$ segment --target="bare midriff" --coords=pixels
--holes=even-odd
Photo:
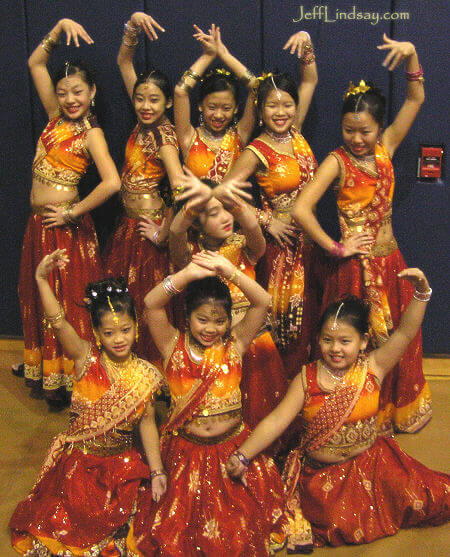
[[[223,435],[241,422],[242,418],[239,412],[235,412],[233,416],[216,415],[197,418],[194,420],[185,424],[184,428],[186,432],[201,437],[208,438]]]
[[[56,205],[60,204],[69,203],[78,199],[78,190],[76,186],[65,186],[49,181],[33,178],[30,200],[31,206],[42,206],[54,204]]]
[[[156,187],[147,193],[134,193],[124,190],[121,191],[121,197],[124,206],[134,211],[157,210],[163,208],[164,204],[163,200],[160,195],[158,190]]]
[[[314,451],[307,452],[307,455],[311,458],[319,462],[332,464],[337,463],[344,462],[360,454],[372,446],[373,442],[372,440],[366,444],[351,448],[343,448],[341,449],[324,447]]]

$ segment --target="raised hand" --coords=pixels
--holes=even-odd
[[[287,224],[280,220],[275,218],[272,218],[268,227],[267,228],[267,232],[270,233],[280,246],[283,246],[285,243],[289,245],[293,245],[293,239],[297,238],[299,234],[299,230],[293,225]]]
[[[293,55],[296,54],[299,59],[302,57],[304,50],[305,44],[311,43],[311,39],[309,34],[305,31],[299,31],[290,37],[283,47],[283,50],[288,50],[289,48],[289,53]]]
[[[207,203],[211,199],[212,195],[211,189],[193,174],[187,166],[183,166],[184,174],[178,177],[176,181],[176,190],[180,191],[176,198],[176,201],[190,200],[195,202],[196,206]]]
[[[424,293],[430,291],[430,286],[426,277],[420,269],[416,268],[408,268],[398,273],[398,277],[409,281],[415,288],[418,292],[422,292]]]
[[[192,262],[212,272],[217,275],[221,275],[228,279],[235,273],[236,268],[229,260],[217,252],[208,250],[207,250],[194,254],[192,257]]]
[[[204,265],[200,265],[197,261],[198,261],[197,254],[195,254],[192,258],[191,262],[183,269],[188,275],[190,281],[198,280],[210,276],[216,276],[217,273]]]
[[[204,32],[201,28],[194,24],[193,26],[196,32],[192,35],[201,45],[205,54],[209,56],[215,57],[217,54],[217,45],[213,35],[212,36],[211,30],[208,34]],[[216,27],[213,24],[211,29]]]
[[[46,255],[40,262],[37,267],[35,273],[35,278],[43,280],[47,279],[48,275],[56,268],[63,268],[70,261],[66,254],[66,249],[57,249],[50,254]]]
[[[384,44],[376,47],[380,50],[389,50],[389,51],[382,64],[384,67],[388,67],[389,72],[393,70],[403,62],[403,60],[415,53],[415,46],[410,42],[403,42],[392,40],[384,32],[383,37]]]
[[[225,207],[230,209],[241,204],[241,200],[252,201],[252,195],[247,190],[252,187],[250,182],[243,181],[236,179],[231,179],[213,189],[213,194]]]
[[[361,232],[353,235],[345,239],[342,239],[341,241],[344,247],[343,257],[349,257],[353,255],[361,254],[365,254],[369,253],[370,247],[373,243],[374,239],[373,236],[366,232]]]
[[[154,18],[147,14],[143,12],[134,12],[130,19],[132,24],[135,28],[145,32],[150,41],[153,41],[158,39],[157,31],[165,32],[165,30]]]
[[[94,42],[90,36],[82,26],[73,20],[66,18],[59,21],[61,31],[66,34],[66,44],[68,47],[73,39],[74,46],[79,47],[80,38],[82,39],[88,44],[93,44]]]
[[[215,26],[215,24],[212,24],[210,29],[209,31],[215,42],[216,46],[216,51],[219,57],[221,57],[227,54],[228,53],[228,49],[227,48],[222,41],[220,28],[219,26]]]

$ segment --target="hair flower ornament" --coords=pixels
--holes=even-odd
[[[371,89],[371,86],[367,85],[364,80],[360,80],[359,86],[355,86],[351,80],[349,86],[349,87],[343,98],[344,100],[351,95],[354,95],[361,94],[365,93]]]

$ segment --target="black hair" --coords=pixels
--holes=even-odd
[[[200,104],[206,96],[212,93],[224,91],[230,91],[232,94],[236,104],[236,107],[239,103],[239,94],[238,81],[233,74],[223,73],[227,71],[221,68],[217,68],[206,75],[201,82],[199,90],[198,103]]]
[[[322,315],[319,322],[319,330],[320,332],[328,319],[335,318],[336,314],[339,310],[337,321],[344,321],[356,329],[359,333],[362,336],[369,332],[369,321],[370,305],[354,295],[349,295],[337,301],[328,306]]]
[[[144,83],[149,82],[153,82],[162,92],[166,100],[167,101],[173,98],[172,88],[168,77],[162,72],[158,70],[152,70],[147,72],[139,74],[133,88],[133,100],[135,95],[137,87]]]
[[[291,75],[288,73],[274,74],[273,77],[266,77],[259,85],[257,93],[257,112],[259,116],[261,116],[264,105],[270,92],[276,89],[279,89],[289,94],[293,99],[297,106],[299,101],[298,92],[298,87]]]
[[[231,321],[231,312],[232,302],[229,289],[219,277],[215,276],[210,277],[206,277],[202,279],[193,281],[188,284],[185,293],[186,315],[189,317],[193,311],[203,304],[211,301],[212,299],[223,306],[228,317]]]
[[[370,89],[364,93],[352,94],[347,96],[344,100],[341,113],[342,117],[347,113],[355,113],[367,111],[381,127],[383,127],[386,108],[386,98],[378,88],[371,82],[366,82]]]
[[[79,59],[72,61],[66,61],[56,72],[53,76],[53,83],[56,88],[58,82],[62,79],[72,75],[79,74],[84,82],[91,88],[96,85],[95,81],[96,77],[94,71],[87,65],[85,61],[81,59]]]
[[[89,283],[85,290],[85,307],[90,313],[93,326],[97,329],[101,324],[101,319],[106,312],[111,312],[111,304],[115,312],[120,313],[124,313],[131,317],[136,323],[136,312],[133,298],[128,291],[125,279],[122,277],[117,278],[109,278],[92,283]]]

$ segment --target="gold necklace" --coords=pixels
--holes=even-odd
[[[135,359],[135,355],[131,352],[127,359],[121,362],[117,362],[111,359],[108,355],[104,349],[102,352],[102,358],[110,379],[114,382],[119,379],[123,372],[129,369],[131,365]]]
[[[190,331],[189,330],[187,337],[188,342],[187,342],[189,353],[192,359],[195,363],[201,363],[203,356],[205,348],[193,337]],[[200,352],[201,356],[194,353],[193,349],[197,350],[197,352]]]
[[[341,381],[347,372],[347,371],[341,375],[337,375],[331,370],[330,370],[327,366],[323,361],[324,360],[320,360],[320,364],[324,371],[335,381]]]

